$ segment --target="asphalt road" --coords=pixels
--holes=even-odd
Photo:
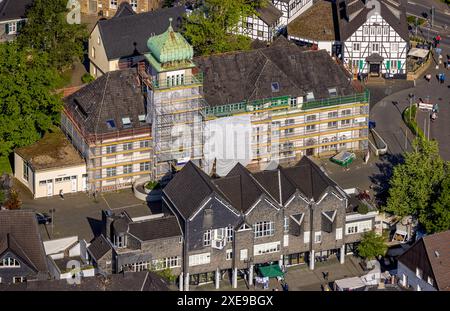
[[[450,21],[449,23],[450,15],[450,9],[445,9],[445,4],[441,3],[437,3],[436,1],[422,0],[415,0],[413,1],[408,1],[407,10],[407,14],[423,17],[428,16],[431,20],[431,15],[430,11],[432,6],[436,7],[435,8],[434,25],[439,26],[444,26],[446,23],[449,27]],[[427,14],[424,16],[423,14]]]

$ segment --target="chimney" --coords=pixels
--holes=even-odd
[[[111,241],[111,225],[113,221],[113,215],[111,211],[109,210],[103,210],[102,213],[102,233],[107,239]]]

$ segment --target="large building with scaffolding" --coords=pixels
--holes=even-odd
[[[140,177],[156,180],[168,179],[188,161],[192,161],[209,174],[225,175],[238,161],[244,165],[254,165],[256,169],[265,169],[270,162],[295,162],[303,156],[330,156],[342,150],[363,151],[368,150],[368,130],[369,94],[349,76],[343,67],[333,61],[326,51],[310,51],[299,47],[283,38],[276,40],[270,47],[243,52],[235,52],[194,58],[192,46],[170,26],[163,34],[149,37],[147,44],[149,52],[144,55],[146,61],[133,68],[108,73],[67,98],[61,127],[87,161],[89,191],[102,191],[127,187]]]

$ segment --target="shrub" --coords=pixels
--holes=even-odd
[[[145,184],[145,188],[149,190],[156,190],[161,188],[160,184],[158,183],[160,182],[154,181],[149,181],[149,182]]]
[[[95,80],[95,78],[91,75],[89,73],[85,73],[82,77],[81,79],[84,84],[89,83]]]
[[[369,209],[367,205],[362,203],[360,203],[357,208],[357,212],[360,214],[367,214],[369,211]]]

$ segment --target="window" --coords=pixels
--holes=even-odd
[[[416,290],[418,291],[422,291],[422,290],[419,284],[417,284],[417,286]]]
[[[94,58],[95,58],[96,52],[95,47],[92,47],[91,53],[91,57]]]
[[[210,253],[203,253],[201,254],[193,255],[189,256],[189,266],[195,266],[205,264],[209,264],[210,262]]]
[[[100,45],[100,36],[97,36],[97,44]]]
[[[117,149],[115,145],[111,145],[113,146],[106,146],[106,154],[108,154],[115,153]]]
[[[244,249],[240,250],[240,260],[242,261],[247,260],[248,256],[248,251],[247,249]]]
[[[284,223],[283,228],[284,226],[284,232],[288,232],[289,230],[289,222],[290,220],[288,216],[285,216],[284,219]]]
[[[55,178],[55,183],[59,183],[63,181],[63,179],[61,178]]]
[[[316,127],[316,125],[307,125],[306,128],[307,133],[308,132],[313,131],[315,131]]]
[[[123,168],[123,174],[128,174],[133,172],[132,165],[130,164],[128,165],[124,165]]]
[[[369,35],[369,27],[364,27],[363,30],[363,35]]]
[[[360,43],[353,43],[353,51],[360,51]]]
[[[350,121],[352,120],[348,119],[346,120],[341,120],[341,126],[346,126],[350,125],[351,122]]]
[[[116,176],[116,168],[114,167],[110,168],[108,168],[106,169],[106,173],[107,177],[111,177]]]
[[[341,113],[342,116],[350,115],[351,113],[351,109],[345,109],[347,110],[342,110]]]
[[[247,23],[247,29],[252,30],[253,28],[253,24],[248,22]]]
[[[256,256],[270,253],[279,252],[280,250],[280,242],[271,242],[273,243],[269,243],[259,244],[254,246],[254,256]]]
[[[133,148],[133,143],[127,143],[123,144],[123,150],[132,150]]]
[[[389,26],[384,26],[383,29],[383,35],[388,35],[389,33]]]
[[[228,242],[232,242],[233,240],[233,233],[234,231],[232,226],[228,226],[230,227],[227,227],[227,240]]]
[[[382,33],[382,27],[378,26],[376,27],[377,31],[377,35],[381,35]]]
[[[206,247],[211,245],[212,234],[212,230],[207,230],[204,232],[203,239],[203,246]]]
[[[306,118],[306,122],[308,122],[315,121],[316,119],[316,115],[307,115]]]
[[[150,162],[142,162],[144,163],[140,163],[140,171],[149,171],[150,169]]]
[[[226,249],[226,260],[231,260],[232,258],[232,253],[233,255],[232,249],[228,249],[227,251]]]
[[[22,276],[18,277],[13,277],[13,283],[19,283],[26,282],[26,278],[25,277],[21,277]]]
[[[260,30],[258,30],[257,33],[257,35],[259,38],[264,37],[264,32]]]
[[[124,128],[130,128],[131,126],[131,119],[128,117],[123,117],[122,119],[122,123]]]
[[[378,52],[379,50],[379,44],[377,43],[373,43],[372,46],[372,52]]]
[[[315,232],[314,243],[321,243],[321,231],[317,232]]]
[[[138,118],[140,123],[145,123],[146,122],[146,118],[145,117],[147,116],[143,115],[139,115]]]
[[[293,97],[291,97],[290,102],[290,106],[293,107],[297,107],[297,98]]]
[[[422,279],[423,275],[423,271],[419,268],[417,266],[416,271],[416,276],[421,279]]]
[[[305,231],[304,234],[304,243],[309,243],[310,241],[310,231]]]
[[[432,287],[433,285],[433,279],[428,276],[427,281],[427,283],[431,285]]]
[[[16,259],[9,257],[7,257],[0,261],[0,268],[18,268],[20,267],[20,263]]]
[[[151,143],[147,140],[143,141],[141,141],[140,144],[140,148],[148,148],[150,144]]]
[[[279,92],[279,83],[277,82],[272,82],[271,85],[272,92]]]
[[[29,180],[29,172],[28,168],[29,170],[27,163],[23,162],[23,179],[27,181]]]
[[[116,127],[114,120],[110,119],[112,120],[107,120],[106,122],[108,129],[112,129]]]
[[[330,96],[337,96],[337,89],[335,88],[329,88],[328,91]]]
[[[327,127],[330,128],[336,128],[337,127],[337,123],[339,122],[336,121],[332,121],[334,122],[328,122],[328,123]]]
[[[114,239],[113,243],[116,247],[121,248],[125,248],[126,246],[126,237],[127,236],[121,235],[118,236],[114,235]]]
[[[328,114],[328,118],[334,118],[338,117],[338,112],[336,111],[332,111],[334,112],[329,112]]]
[[[375,27],[370,27],[370,35],[373,35],[371,36],[375,35]]]
[[[312,101],[314,100],[314,96],[313,92],[308,92],[306,96],[306,101]]]
[[[255,238],[268,236],[272,236],[274,233],[274,225],[273,221],[263,221],[265,222],[261,222],[255,223],[254,228],[254,232]]]
[[[136,0],[131,0],[130,2],[131,6],[134,11],[137,11],[138,1]]]
[[[41,186],[45,186],[47,182],[45,181],[47,180],[42,180],[44,181],[39,181],[39,185]]]
[[[16,34],[17,32],[17,22],[12,22],[6,25],[8,25],[8,30],[7,34]]]
[[[398,52],[398,47],[399,47],[398,43],[391,43],[391,52]]]
[[[169,268],[181,267],[181,257],[179,256],[175,256],[173,257],[169,257],[161,259],[153,260],[152,263],[152,268],[155,270],[163,270]]]
[[[286,118],[285,123],[286,126],[295,124],[295,119],[287,119]]]
[[[336,231],[336,240],[341,240],[343,236],[342,228],[337,228]]]
[[[292,128],[288,128],[290,129],[285,129],[284,132],[285,135],[293,134],[294,133],[294,129]]]
[[[115,9],[117,8],[117,1],[119,0],[110,0],[110,8]]]

